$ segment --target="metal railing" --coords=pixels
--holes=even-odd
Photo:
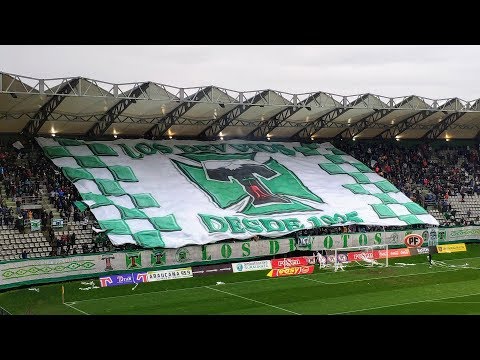
[[[19,200],[18,196],[17,198],[19,201],[20,199],[21,205],[37,205],[42,203],[42,197],[40,196],[22,196]]]

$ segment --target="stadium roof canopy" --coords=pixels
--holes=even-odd
[[[71,78],[40,79],[0,72],[0,132],[46,135],[53,133],[66,136],[110,137],[116,135],[123,137],[142,137],[159,139],[167,137],[204,139],[237,138],[264,139],[268,136],[274,140],[304,140],[342,138],[368,138],[431,139],[441,138],[464,139],[480,139],[480,99],[468,101],[457,98],[443,99],[432,99],[413,95],[393,98],[371,94],[364,94],[344,96],[319,91],[310,93],[294,94],[274,90],[238,91],[212,86],[182,88],[151,82],[142,82],[117,84],[80,77]]]

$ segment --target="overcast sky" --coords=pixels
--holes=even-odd
[[[149,81],[182,87],[213,85],[240,91],[271,89],[293,93],[301,93],[319,90],[342,95],[350,95],[368,92],[391,97],[415,94],[435,99],[457,97],[466,100],[480,99],[480,46],[366,46],[362,45],[346,46],[319,46],[224,45],[206,46],[193,45],[167,46],[76,46],[59,45],[55,46],[0,46],[0,71],[39,78],[81,76],[115,83]]]

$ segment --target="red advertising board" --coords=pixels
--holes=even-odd
[[[422,236],[418,234],[410,234],[406,236],[405,235],[404,242],[407,247],[421,247],[423,244],[424,240]]]
[[[362,261],[365,259],[363,258],[372,259],[378,259],[379,257],[379,251],[377,250],[365,252],[349,252],[347,256],[349,261]]]
[[[411,253],[409,248],[401,248],[397,249],[389,249],[388,252],[388,258],[405,257],[411,256]],[[386,256],[386,251],[384,250],[379,250],[378,253],[379,253],[379,257],[377,258],[385,258]]]
[[[372,252],[352,252],[348,253],[348,261],[363,261],[365,257],[368,259],[381,259],[386,258],[387,253],[386,252],[387,250],[375,250]],[[388,258],[404,257],[411,256],[410,248],[401,248],[399,249],[389,249],[388,252]]]
[[[314,269],[314,268],[313,264],[308,266],[302,266],[283,268],[271,269],[267,275],[269,277],[280,277],[285,276],[300,275],[309,274],[313,273]]]
[[[339,263],[347,262],[348,260],[347,252],[338,252],[337,255],[337,259],[336,261]],[[333,264],[335,263],[335,255],[333,254],[329,254],[328,256],[327,254],[326,261],[328,263]]]
[[[273,259],[271,260],[272,268],[274,269],[291,267],[298,266],[306,266],[310,265],[309,259],[311,259],[311,257],[295,257],[291,258]]]

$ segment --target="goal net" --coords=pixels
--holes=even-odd
[[[347,268],[358,267],[388,267],[388,244],[378,244],[376,245],[372,245],[352,247],[340,248],[332,250],[326,250],[326,263],[324,267],[332,269],[335,271],[341,271]]]

